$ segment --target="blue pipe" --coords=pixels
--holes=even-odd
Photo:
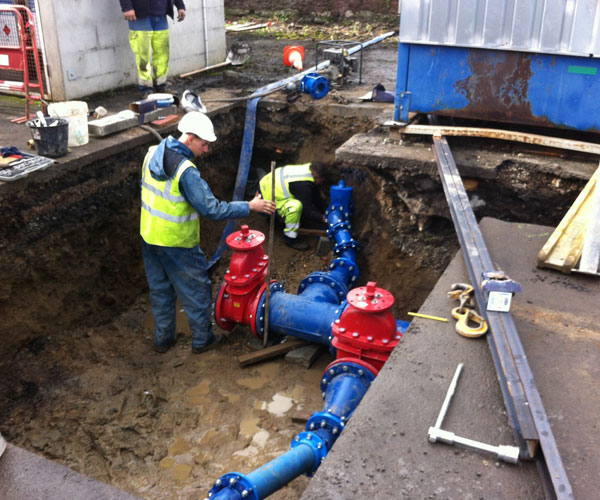
[[[283,292],[277,293],[271,293],[269,308],[269,331],[289,335],[315,343],[323,344],[329,346],[332,322],[340,316],[343,309],[339,304],[318,301],[298,295],[291,295]]]
[[[301,474],[313,474],[324,459],[377,375],[371,369],[360,363],[347,360],[338,360],[330,365],[324,374],[321,384],[325,402],[323,411],[314,413],[306,424],[306,431],[300,433],[293,439],[290,450],[279,457],[246,475],[236,472],[225,474],[218,479],[209,492],[209,499],[214,500],[262,500],[281,488]]]
[[[269,327],[271,331],[300,338],[310,342],[323,344],[329,346],[331,338],[331,326],[341,315],[346,306],[345,299],[350,287],[358,278],[358,267],[356,263],[356,251],[358,244],[352,237],[350,232],[351,226],[349,219],[352,213],[352,188],[345,185],[343,180],[330,189],[331,204],[326,212],[329,238],[335,243],[334,253],[338,256],[330,265],[328,272],[313,272],[300,284],[297,296],[285,292],[282,285],[278,283],[272,284],[269,309]],[[256,329],[261,335],[264,330],[264,314],[260,314],[265,309],[266,290],[259,302],[256,317]]]
[[[247,103],[242,148],[234,190],[233,201],[239,201],[243,199],[249,171],[252,155],[256,121],[256,111],[260,97],[252,97],[260,95],[283,88],[289,83],[293,83],[302,79],[306,76],[310,74],[326,68],[331,64],[331,60],[325,60],[319,64],[305,71],[258,89],[250,96],[251,98]],[[226,238],[234,231],[237,224],[237,220],[232,220],[227,223],[224,229],[219,243],[214,253],[207,264],[210,269],[222,256],[227,247]],[[358,44],[354,47],[348,50],[349,55],[353,54],[364,48],[377,43],[395,34],[394,30],[374,38],[362,44]]]

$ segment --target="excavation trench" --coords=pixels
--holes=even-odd
[[[147,144],[90,165],[45,170],[18,182],[19,189],[1,191],[5,232],[1,238],[0,329],[4,345],[0,362],[0,430],[8,441],[119,488],[148,499],[202,499],[216,478],[232,470],[246,473],[286,451],[293,436],[303,430],[306,417],[323,408],[319,384],[322,371],[333,358],[325,351],[310,369],[279,359],[241,369],[236,356],[253,351],[249,328],[237,326],[221,349],[198,356],[191,353],[189,329],[183,313],[179,310],[177,346],[163,356],[152,351],[152,322],[138,234],[140,166]],[[417,311],[458,247],[427,139],[414,139],[403,145],[388,140],[386,130],[376,128],[374,117],[339,113],[326,107],[291,106],[273,99],[260,106],[248,195],[252,194],[260,169],[266,170],[273,159],[280,165],[320,159],[342,159],[331,179],[342,179],[354,189],[353,237],[359,241],[360,286],[371,280],[395,295],[394,315],[408,321],[407,311]],[[507,220],[556,225],[585,182],[585,175],[570,173],[546,156],[529,161],[515,146],[458,141],[456,154],[478,216],[489,215]],[[242,107],[214,116],[220,139],[200,165],[201,171],[218,198],[231,199],[243,132]],[[295,293],[301,281],[312,271],[326,270],[332,256],[316,256],[316,237],[310,240],[313,251],[300,253],[285,247],[277,230],[272,255],[272,277],[284,284],[287,293]],[[204,221],[201,228],[201,245],[208,254],[214,252],[224,224]],[[271,497],[279,499],[298,499],[309,479],[302,476]],[[231,254],[228,250],[211,274],[215,293],[224,276]],[[369,146],[385,144],[403,153],[398,157],[369,155]],[[268,220],[254,215],[245,222],[268,235]],[[366,141],[353,154],[346,146],[356,138]],[[479,170],[469,167],[474,164],[490,164]]]

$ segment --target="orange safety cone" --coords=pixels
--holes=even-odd
[[[283,64],[287,66],[291,66],[299,70],[303,70],[304,47],[300,46],[284,46],[283,60]]]

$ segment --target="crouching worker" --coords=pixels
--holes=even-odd
[[[310,247],[298,238],[300,225],[316,227],[322,227],[325,222],[324,213],[327,207],[326,201],[322,197],[318,186],[324,182],[328,166],[321,162],[315,162],[299,165],[289,165],[275,169],[275,202],[278,215],[285,222],[284,233],[284,240],[287,245],[298,250],[306,250]],[[273,199],[271,193],[272,181],[270,172],[259,181],[259,192],[265,200]]]
[[[176,300],[178,296],[188,319],[192,334],[192,352],[200,353],[219,345],[223,335],[215,336],[211,324],[211,283],[207,270],[207,259],[199,246],[200,234],[200,216],[215,220],[231,219],[247,217],[251,211],[270,214],[276,209],[274,204],[257,196],[249,202],[243,201],[226,202],[217,200],[193,160],[207,153],[210,143],[216,141],[213,124],[204,113],[192,112],[185,115],[179,123],[178,130],[182,133],[178,140],[170,136],[148,150],[142,167],[140,232],[143,240],[143,259],[148,282],[155,324],[154,337],[154,350],[161,353],[165,352],[175,343],[176,311]]]

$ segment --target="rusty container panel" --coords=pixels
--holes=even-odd
[[[600,2],[594,0],[403,0],[401,4],[400,39],[402,43],[457,46],[540,53],[600,57],[600,37],[598,32],[600,24]]]
[[[396,120],[401,119],[398,110],[426,113],[511,123],[561,127],[600,132],[600,59],[506,51],[412,44],[401,44],[398,61],[399,75],[396,96]],[[411,99],[403,101],[409,108],[399,106],[400,98],[407,90]]]

